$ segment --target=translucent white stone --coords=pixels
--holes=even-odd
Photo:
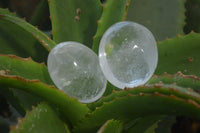
[[[63,42],[54,47],[49,54],[47,63],[50,76],[57,87],[61,90],[62,90],[70,96],[78,99],[80,102],[85,103],[89,103],[95,101],[100,98],[103,94],[105,90],[107,81],[101,70],[98,57],[92,50],[85,46],[79,43],[75,42]]]
[[[122,89],[126,87],[134,87],[145,84],[153,74],[157,65],[158,56],[157,49],[157,45],[154,37],[150,31],[142,25],[132,22],[124,21],[126,22],[120,22],[115,24],[108,29],[104,34],[101,40],[99,48],[99,60],[101,68],[104,74],[108,81],[109,81],[114,85]]]

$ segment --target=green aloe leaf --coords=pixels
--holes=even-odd
[[[21,77],[24,78],[32,80],[33,79],[37,79],[44,83],[51,85],[53,85],[53,83],[49,75],[48,70],[45,64],[43,63],[39,63],[35,62],[30,58],[21,58],[14,55],[4,55],[0,54],[0,61],[1,59],[0,66],[0,70],[1,74],[10,75],[16,75]]]
[[[6,97],[7,100],[11,100],[10,101],[15,99],[18,103],[19,101],[19,103],[26,112],[28,109],[28,111],[32,109],[32,106],[35,106],[44,100],[40,97],[30,93],[20,90],[13,88],[7,88],[8,92],[9,90],[10,92],[13,96],[13,98]],[[20,110],[16,108],[19,112]]]
[[[157,126],[157,123],[165,116],[161,115],[162,116],[158,115],[154,116],[154,115],[152,116],[147,116],[140,118],[139,118],[135,120],[131,120],[132,123],[132,121],[134,122],[132,126],[127,129],[125,129],[125,133],[135,133],[133,132],[138,133],[142,133],[150,129],[152,128],[150,127],[155,127],[152,125],[156,124]]]
[[[98,133],[121,133],[123,129],[123,124],[119,121],[115,120],[111,119],[113,120],[109,120],[99,129]]]
[[[185,75],[180,72],[177,73],[172,75],[165,73],[159,76],[155,75],[153,75],[149,81],[148,80],[147,85],[150,84],[152,85],[157,84],[163,86],[161,85],[167,84],[172,85],[172,84],[176,85],[180,87],[187,88],[187,89],[192,91],[193,90],[199,92],[200,86],[200,78],[194,75]],[[104,96],[106,96],[110,94],[112,95],[108,99],[112,98],[111,99],[115,97],[114,94],[111,94],[114,90],[114,93],[116,93],[116,91],[118,91],[122,90],[115,87],[114,86],[112,90],[112,85],[108,84],[107,89]],[[91,107],[91,105],[102,103],[100,102],[105,100],[101,99],[98,102],[94,103],[88,104],[89,107]],[[174,87],[173,85],[172,88]],[[155,89],[154,91],[156,91]],[[139,94],[139,91],[138,92]]]
[[[7,9],[0,8],[0,12],[3,14],[5,14],[16,17],[17,16],[16,13],[13,13],[11,12]]]
[[[157,68],[155,72],[155,74],[159,75],[165,72],[169,73],[170,74],[174,74],[180,71],[184,74],[189,75],[193,75],[200,76],[200,69],[199,71],[200,65],[200,53],[199,51],[200,47],[199,43],[200,39],[200,34],[196,33],[190,33],[190,34],[183,36],[178,36],[172,39],[168,39],[164,41],[158,43],[158,48],[159,58]]]
[[[155,75],[153,75],[151,79],[146,83],[148,84],[175,84],[182,87],[190,89],[192,88],[193,90],[198,91],[200,90],[200,78],[194,75],[185,75],[180,72],[177,73],[173,75],[172,75],[165,73],[159,76]]]
[[[1,50],[0,48],[0,53],[5,54],[14,54],[23,57],[28,57],[30,56],[35,60],[42,62],[46,61],[47,56],[49,51],[55,46],[55,43],[47,36],[42,32],[33,26],[28,23],[24,20],[14,16],[15,15],[9,15],[12,13],[5,13],[5,11],[0,10],[0,44]]]
[[[97,27],[97,20],[98,20],[100,16],[102,11],[102,7],[100,1],[101,0],[53,0],[49,0],[49,4],[52,23],[53,33],[53,38],[56,43],[58,43],[66,41],[76,41],[84,44],[91,48],[92,44],[92,38],[94,35],[96,31]]]
[[[147,129],[146,129],[144,133],[155,133],[155,130],[158,126],[158,124],[160,120],[157,121]]]
[[[27,80],[16,76],[0,75],[0,86],[8,88],[14,88],[19,89],[26,92],[30,93],[30,94],[38,96],[52,104],[56,106],[66,119],[68,119],[74,124],[80,120],[87,114],[89,110],[86,106],[87,105],[82,104],[76,99],[70,97],[63,92],[59,90],[58,90],[52,86],[47,86],[49,85],[44,84],[37,80]]]
[[[31,112],[27,112],[27,113],[24,119],[19,119],[18,124],[14,127],[12,128],[11,133],[70,133],[67,127],[64,122],[60,120],[53,109],[48,105],[44,103],[41,104],[39,104],[36,108],[35,106]]]
[[[147,27],[154,35],[157,41],[158,40],[163,40],[168,37],[170,38],[174,37],[178,34],[183,34],[183,28],[185,24],[185,9],[184,5],[186,1],[187,0],[170,0],[172,1],[166,0],[135,0],[131,2],[129,10],[127,17],[127,20],[134,21],[143,25]]]
[[[187,33],[191,32],[192,30],[196,32],[200,32],[200,18],[199,20],[200,16],[200,1],[198,0],[187,0],[186,5],[185,3],[186,9],[186,24],[184,28],[184,31]]]
[[[2,95],[3,98],[7,100],[7,102],[13,106],[20,114],[20,115],[24,116],[25,114],[26,109],[25,108],[19,100],[19,97],[16,97],[14,93],[13,93],[11,89],[5,88],[0,87],[0,98]]]
[[[173,95],[184,99],[190,99],[195,101],[199,103],[200,105],[200,94],[197,93],[191,89],[185,88],[178,86],[171,84],[173,85],[154,84],[156,85],[149,85],[136,87],[132,89],[128,89],[120,91],[113,91],[113,93],[112,94],[102,98],[98,101],[90,104],[88,104],[88,106],[91,110],[95,110],[96,108],[101,107],[106,101],[106,103],[111,101],[115,99],[117,97],[123,97],[129,94],[129,93],[135,95],[144,94],[142,93],[149,94],[154,94],[156,92],[166,95],[171,96],[169,95]]]
[[[100,126],[108,120],[111,119],[116,119],[121,121],[124,122],[128,121],[141,117],[153,115],[168,115],[181,116],[185,116],[193,118],[200,119],[200,105],[196,102],[192,100],[184,99],[178,97],[173,95],[170,95],[170,96],[155,92],[156,93],[150,94],[141,93],[136,95],[128,94],[127,96],[121,97],[115,97],[115,99],[114,100],[104,104],[93,112],[81,123],[76,127],[74,131],[77,132],[95,132],[99,127]]]
[[[40,63],[34,62],[31,58],[27,58],[25,59],[12,55],[1,55],[0,53],[0,61],[1,59],[0,66],[0,71],[2,75],[11,75],[15,76],[16,75],[23,78],[31,80],[37,79],[44,83],[51,85],[53,85],[53,83],[50,78],[46,65],[44,63]],[[9,95],[5,98],[9,101],[13,103],[12,105],[22,114],[22,109],[19,108],[19,106],[14,106],[18,104],[16,104],[16,100],[22,104],[25,108],[26,110],[30,110],[34,104],[35,105],[36,105],[42,101],[42,99],[36,96],[29,93],[11,88],[9,89],[1,89],[0,92],[3,92],[1,93],[8,92],[5,94]]]
[[[94,52],[98,53],[99,46],[100,40],[104,33],[109,27],[115,23],[120,21],[125,20],[127,12],[128,7],[130,2],[130,0],[108,0],[103,7],[103,12],[101,17],[99,21],[98,22],[98,28],[96,34],[94,38],[94,40],[92,48],[94,51]]]
[[[41,0],[41,1],[37,6],[35,10],[33,15],[31,17],[30,23],[33,25],[40,25],[41,21],[45,22],[44,21],[48,18],[47,17],[49,18],[49,14],[48,16],[49,13],[48,2],[47,0]]]
[[[160,120],[159,124],[158,122],[158,126],[155,130],[155,133],[171,133],[171,130],[174,123],[175,125],[176,121],[176,117],[172,116],[167,116]]]

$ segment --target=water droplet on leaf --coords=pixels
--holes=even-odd
[[[122,89],[126,87],[135,87],[146,83],[153,74],[157,65],[158,55],[157,51],[157,47],[155,39],[151,32],[148,29],[141,25],[133,22],[119,22],[110,27],[104,34],[101,40],[99,48],[99,59],[101,68],[106,78],[114,85]]]
[[[99,64],[99,60],[98,57],[92,50],[85,46],[79,43],[75,42],[63,42],[54,47],[49,54],[47,63],[48,65],[48,70],[53,81],[58,88],[63,91],[70,96],[76,98],[81,102],[85,103],[89,103],[95,101],[100,98],[103,94],[105,90],[107,81],[102,72]]]

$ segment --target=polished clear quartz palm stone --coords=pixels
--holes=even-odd
[[[100,42],[99,51],[99,59],[101,68],[104,74],[108,81],[109,81],[114,85],[122,89],[126,87],[134,87],[145,84],[153,74],[157,65],[158,56],[157,49],[157,45],[154,37],[150,31],[142,25],[132,22],[125,21],[121,22],[115,24],[108,29],[104,34]]]
[[[76,98],[81,102],[84,103],[89,103],[95,101],[100,98],[103,94],[105,90],[107,81],[101,70],[98,57],[92,50],[85,46],[79,43],[75,42],[63,42],[54,47],[49,54],[47,63],[50,76],[53,81],[58,88],[63,91],[70,96]]]

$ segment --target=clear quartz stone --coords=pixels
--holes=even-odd
[[[49,54],[47,63],[50,76],[53,81],[58,88],[63,91],[70,96],[78,99],[80,102],[85,103],[89,103],[95,101],[100,98],[103,94],[105,90],[107,81],[101,70],[98,57],[92,50],[85,46],[79,43],[75,42],[63,42],[54,47]]]
[[[104,34],[101,40],[99,48],[99,62],[102,70],[104,74],[108,81],[109,81],[114,85],[122,89],[126,87],[134,87],[145,84],[150,78],[153,74],[157,65],[158,56],[157,49],[157,45],[154,37],[150,31],[142,25],[133,22],[126,21],[120,22],[115,24],[108,29]]]

